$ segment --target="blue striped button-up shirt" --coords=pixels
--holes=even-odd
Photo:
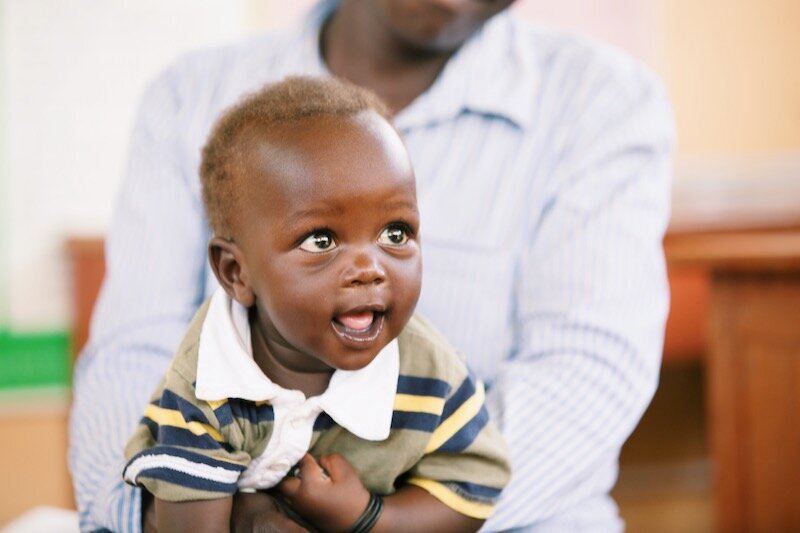
[[[661,86],[644,68],[614,50],[529,25],[506,12],[492,19],[450,60],[433,85],[396,117],[417,172],[425,278],[418,310],[438,326],[490,388],[486,399],[512,450],[514,476],[486,530],[528,527],[534,531],[617,530],[622,526],[608,492],[615,482],[619,449],[640,418],[656,387],[668,297],[661,241],[667,218],[674,130],[670,109]],[[139,530],[141,517],[138,492],[122,482],[123,448],[196,308],[216,286],[205,259],[209,234],[202,207],[198,174],[200,149],[217,114],[244,93],[291,73],[328,74],[318,50],[318,28],[330,5],[315,9],[298,27],[283,33],[272,33],[232,47],[195,53],[181,60],[156,79],[144,96],[107,246],[107,275],[93,319],[90,343],[76,367],[69,453],[83,529]]]

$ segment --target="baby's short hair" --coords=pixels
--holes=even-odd
[[[238,199],[240,172],[236,172],[237,165],[233,164],[238,153],[237,144],[242,141],[241,132],[252,126],[268,129],[273,126],[315,117],[350,117],[365,111],[374,111],[391,123],[391,111],[373,92],[336,78],[325,77],[293,76],[277,83],[269,84],[257,92],[249,95],[221,115],[215,124],[203,149],[200,170],[203,202],[211,228],[215,235],[229,239],[233,237],[230,216]]]

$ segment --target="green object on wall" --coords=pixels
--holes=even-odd
[[[22,389],[69,385],[71,368],[71,339],[67,331],[52,331],[24,333],[12,331],[10,327],[9,254],[8,250],[10,221],[8,216],[9,196],[8,134],[9,123],[7,95],[7,72],[9,51],[5,44],[7,3],[0,0],[0,392]]]
[[[0,390],[57,385],[68,385],[70,380],[71,346],[69,335],[64,332],[55,332],[24,334],[19,334],[0,329]]]

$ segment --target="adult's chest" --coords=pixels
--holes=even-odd
[[[406,132],[405,139],[416,171],[423,249],[423,288],[418,311],[431,320],[463,355],[482,379],[490,381],[496,370],[498,361],[506,358],[514,351],[517,325],[515,314],[516,288],[520,256],[534,239],[533,230],[546,202],[545,184],[541,177],[545,164],[536,140],[505,120],[466,115],[452,122]]]

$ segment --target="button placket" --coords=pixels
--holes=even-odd
[[[321,410],[315,398],[307,400],[298,391],[291,391],[293,393],[280,398],[273,402],[274,428],[270,441],[261,456],[255,459],[242,478],[245,486],[255,486],[259,488],[270,488],[276,485],[302,457],[308,451],[313,433],[313,422]]]
[[[288,471],[291,466],[287,459],[280,459],[268,466],[269,470],[274,471]]]

